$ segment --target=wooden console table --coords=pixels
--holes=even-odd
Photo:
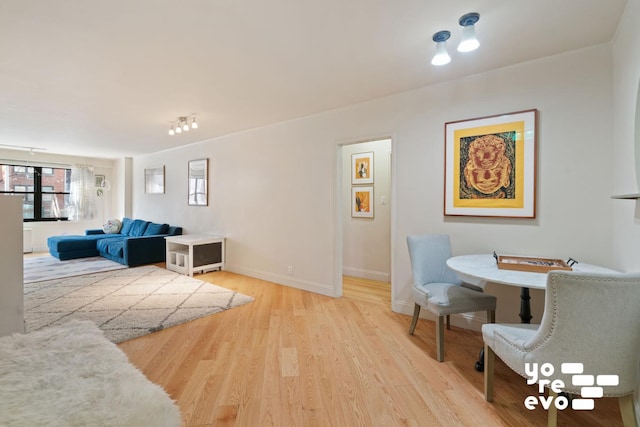
[[[221,236],[211,235],[179,235],[177,236],[166,236],[166,269],[187,275],[193,276],[194,272],[205,272],[215,270],[223,270],[225,261],[225,238]]]

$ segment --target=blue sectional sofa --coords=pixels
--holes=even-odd
[[[66,235],[49,237],[47,242],[50,254],[62,260],[66,260],[83,257],[102,256],[130,267],[165,261],[166,249],[164,236],[182,235],[182,228],[165,224],[160,224],[138,219],[124,218],[119,232],[107,234],[101,229],[94,229],[86,230],[84,235]]]

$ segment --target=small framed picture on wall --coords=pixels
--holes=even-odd
[[[374,152],[367,152],[363,153],[352,154],[352,166],[351,170],[352,180],[352,184],[374,184]]]
[[[152,168],[145,168],[145,194],[164,194],[165,190],[164,183],[165,185],[165,169],[163,164],[163,166]]]
[[[373,186],[358,186],[356,187],[352,187],[352,217],[357,218],[374,218],[374,211]]]

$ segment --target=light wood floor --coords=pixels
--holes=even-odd
[[[485,402],[483,396],[483,376],[472,368],[483,341],[478,333],[456,328],[446,331],[445,363],[435,361],[434,323],[424,320],[419,321],[414,337],[407,333],[411,317],[391,312],[389,285],[358,280],[345,279],[344,297],[335,299],[227,272],[211,272],[197,278],[255,297],[252,303],[123,343],[118,345],[150,380],[161,385],[180,406],[184,426],[317,426],[321,427],[388,426],[546,426],[546,410],[527,411],[523,405],[524,398],[537,391],[496,359],[495,402]],[[559,426],[622,426],[616,399],[596,399],[595,411],[576,412],[572,411],[559,412]]]

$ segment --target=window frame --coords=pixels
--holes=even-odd
[[[43,191],[42,176],[51,176],[55,174],[55,170],[65,170],[65,177],[71,175],[71,168],[48,166],[31,166],[20,164],[0,163],[0,166],[6,166],[10,168],[13,173],[29,174],[29,169],[33,169],[33,185],[24,184],[18,184],[18,186],[26,187],[26,191],[15,191],[15,185],[13,190],[7,191],[0,189],[0,196],[5,194],[22,195],[27,198],[30,194],[33,199],[33,218],[24,218],[24,206],[23,209],[23,222],[40,222],[63,221],[69,221],[68,216],[47,218],[42,216],[43,200],[44,196],[50,197],[54,197],[58,195],[65,195],[70,197],[70,191]],[[33,191],[28,191],[29,187],[33,187]],[[48,184],[45,188],[52,188]]]

